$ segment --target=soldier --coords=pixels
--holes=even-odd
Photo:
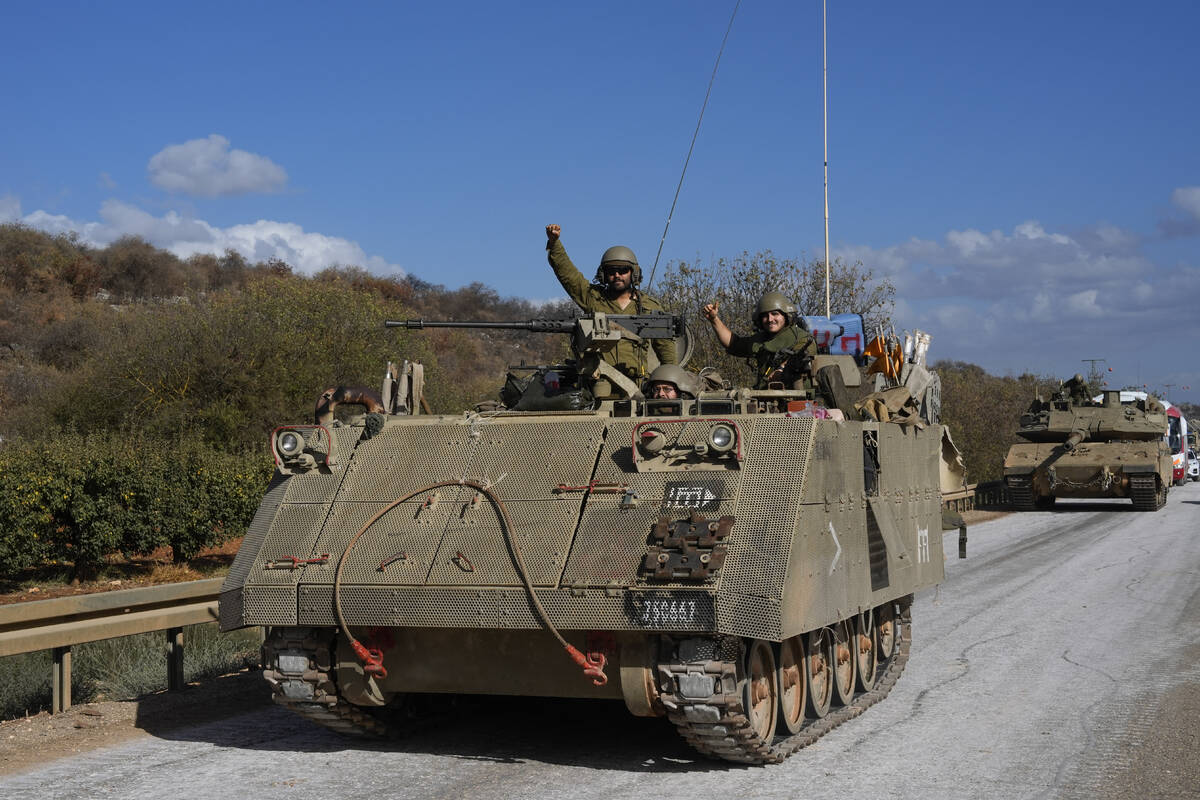
[[[561,227],[556,224],[546,225],[548,260],[558,279],[573,301],[587,312],[602,312],[612,314],[639,314],[664,311],[661,303],[637,290],[642,276],[634,253],[629,247],[615,246],[606,249],[592,282],[588,281],[570,260],[560,239]],[[623,340],[605,354],[604,359],[633,380],[642,381],[648,370],[648,343]],[[673,364],[677,361],[675,343],[670,339],[655,339],[652,345],[661,364]]]
[[[1069,395],[1070,403],[1077,405],[1083,403],[1087,403],[1090,399],[1090,394],[1087,382],[1082,374],[1076,373],[1073,377],[1065,382],[1064,387]]]
[[[681,398],[694,399],[697,392],[696,377],[677,365],[671,364],[663,364],[656,368],[650,375],[646,382],[644,391],[646,396],[651,399],[677,399]]]
[[[811,360],[817,353],[817,346],[811,334],[800,324],[796,306],[783,293],[772,291],[764,294],[758,304],[752,321],[757,332],[750,336],[735,336],[719,317],[717,302],[703,306],[702,314],[710,323],[720,342],[728,354],[744,357],[755,372],[756,380],[754,388],[763,389],[774,383],[781,383],[787,388],[795,388],[795,384],[809,374]]]

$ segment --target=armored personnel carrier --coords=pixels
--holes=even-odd
[[[265,626],[264,670],[276,701],[317,722],[350,734],[383,735],[398,715],[387,713],[413,694],[461,693],[622,700],[634,716],[667,716],[689,744],[705,756],[746,763],[778,762],[887,695],[908,660],[912,595],[944,577],[939,484],[944,429],[906,415],[902,423],[851,420],[799,390],[718,388],[668,400],[648,400],[615,378],[580,409],[577,394],[564,410],[550,400],[598,384],[602,350],[616,337],[671,335],[659,320],[598,314],[570,322],[577,360],[542,368],[514,394],[520,407],[452,415],[421,413],[422,365],[390,364],[381,393],[337,389],[321,395],[315,424],[282,425],[270,438],[278,469],[221,591],[221,628]],[[360,402],[367,412],[337,424],[330,412],[336,402]],[[823,361],[855,385],[859,370],[847,356]]]
[[[1119,391],[1104,391],[1098,400],[1090,397],[1082,377],[1077,375],[1047,402],[1037,397],[1021,418],[1017,435],[1029,441],[1012,445],[1004,460],[1004,476],[1015,507],[1020,510],[1051,509],[1057,497],[1084,498],[1129,497],[1137,510],[1156,511],[1164,505],[1171,480],[1171,457],[1164,438],[1167,428],[1167,416],[1163,405],[1152,396],[1121,403]]]

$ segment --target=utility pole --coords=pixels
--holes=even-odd
[[[1163,396],[1164,399],[1169,400],[1169,390],[1180,384],[1170,383],[1161,384],[1165,390]]]

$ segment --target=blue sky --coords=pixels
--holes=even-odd
[[[280,257],[307,273],[332,263],[357,264],[384,276],[404,272],[452,287],[482,280],[505,294],[546,300],[561,294],[543,258],[544,224],[558,222],[573,258],[588,269],[609,244],[626,243],[651,265],[732,4],[700,2],[354,4],[348,10],[318,3],[4,3],[4,124],[0,126],[0,217],[55,231],[72,229],[99,246],[131,233],[183,255],[232,247],[252,258]],[[997,374],[1076,372],[1082,358],[1106,358],[1116,383],[1175,384],[1171,397],[1200,403],[1200,149],[1195,33],[1200,29],[1200,5],[1189,2],[846,3],[830,2],[830,207],[832,255],[860,261],[897,284],[897,325],[932,333],[931,357],[970,360]],[[821,4],[745,0],[738,11],[661,261],[728,256],[767,248],[784,257],[822,257]]]

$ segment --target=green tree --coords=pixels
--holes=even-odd
[[[195,556],[200,550],[244,533],[272,472],[270,459],[260,454],[225,454],[195,439],[162,440],[109,433],[86,435],[57,431],[43,440],[10,442],[0,449],[0,516],[6,523],[0,530],[0,572],[10,574],[50,559],[72,563],[74,579],[93,577],[111,553],[143,554],[170,545],[178,562]]]
[[[74,386],[52,405],[55,422],[76,430],[134,430],[168,439],[185,433],[233,452],[260,446],[268,432],[280,423],[306,419],[321,391],[336,385],[365,385],[378,388],[388,358],[432,359],[421,338],[382,327],[383,320],[403,313],[399,306],[343,284],[262,275],[251,278],[243,292],[224,293],[182,304],[147,307],[123,317],[108,347],[80,371]]]

